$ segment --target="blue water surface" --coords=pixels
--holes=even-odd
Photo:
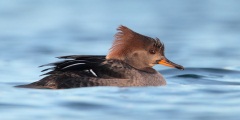
[[[3,120],[67,120],[71,119],[94,120],[123,120],[137,119],[140,120],[185,120],[240,120],[240,104],[240,19],[240,1],[236,0],[221,1],[219,0],[203,0],[199,1],[187,0],[152,0],[144,1],[134,0],[130,1],[126,0],[116,1],[104,0],[98,1],[90,0],[86,1],[74,0],[57,0],[47,1],[25,0],[1,0],[0,5],[0,103],[0,119]],[[17,88],[12,86],[34,82],[42,78],[40,65],[56,61],[58,56],[78,54],[87,55],[103,55],[107,54],[116,33],[116,28],[121,24],[127,26],[137,32],[153,37],[158,37],[165,44],[166,50],[165,55],[171,60],[179,64],[183,65],[186,69],[182,71],[161,66],[154,67],[166,78],[168,85],[159,87],[98,87],[80,88],[61,90],[45,90]]]

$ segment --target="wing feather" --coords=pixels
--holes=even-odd
[[[41,67],[50,66],[54,66],[43,70],[41,71],[44,72],[49,71],[46,73],[42,75],[44,75],[53,74],[57,72],[64,71],[83,71],[88,70],[86,71],[93,70],[94,70],[94,67],[99,66],[102,62],[106,60],[105,57],[106,56],[99,56],[81,55],[72,55],[68,56],[64,56],[58,57],[56,58],[63,59],[67,59],[65,60],[56,62],[43,65],[39,66]]]

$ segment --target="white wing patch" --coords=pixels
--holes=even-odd
[[[91,69],[89,71],[96,77],[98,77],[95,72]]]
[[[77,63],[75,64],[74,64],[67,66],[61,69],[65,69],[76,65],[86,64],[84,63]]]

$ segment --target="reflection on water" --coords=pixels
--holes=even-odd
[[[240,57],[239,38],[240,25],[239,6],[240,2],[236,0],[220,1],[216,0],[208,1],[192,1],[188,0],[178,1],[159,1],[157,0],[141,2],[136,0],[130,1],[125,0],[119,1],[45,1],[15,0],[9,1],[5,0],[0,3],[0,53],[1,57],[0,62],[0,89],[0,111],[1,119],[5,120],[12,119],[52,119],[124,119],[182,119],[189,120],[196,119],[213,120],[218,119],[236,120],[240,119],[239,89],[240,81],[240,65],[239,61]],[[129,88],[107,87],[100,87],[82,88],[63,90],[38,90],[14,88],[13,86],[32,82],[40,79],[39,75],[41,70],[37,66],[58,60],[53,57],[76,54],[107,54],[112,42],[116,27],[122,24],[138,32],[149,36],[158,37],[163,41],[166,47],[166,56],[171,60],[182,65],[188,69],[181,71],[160,66],[154,67],[161,72],[167,80],[168,85],[163,87],[135,87]]]

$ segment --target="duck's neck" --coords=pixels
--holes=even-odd
[[[142,68],[138,67],[142,65],[139,65],[139,64],[132,61],[126,60],[112,59],[108,59],[108,61],[111,61],[115,63],[119,63],[125,65],[123,66],[127,66],[137,70],[149,73],[153,73],[151,74],[158,72],[156,70],[151,67],[140,67]]]

